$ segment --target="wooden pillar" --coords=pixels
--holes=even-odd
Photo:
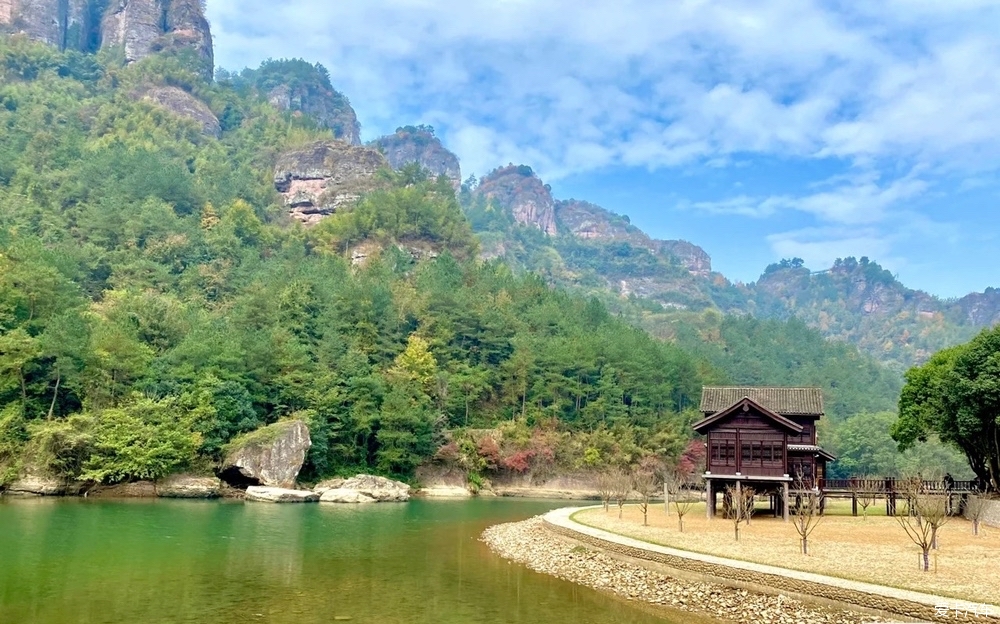
[[[783,483],[783,520],[788,523],[789,517],[789,485],[787,481]]]
[[[706,516],[710,521],[713,517],[715,512],[715,492],[713,491],[712,480],[710,479],[706,479]]]

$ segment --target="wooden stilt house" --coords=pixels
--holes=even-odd
[[[704,418],[693,425],[694,431],[705,436],[707,448],[705,478],[708,517],[715,515],[719,495],[728,486],[752,487],[757,494],[770,495],[775,516],[780,511],[787,521],[789,498],[809,490],[814,492],[825,477],[827,463],[836,459],[819,446],[816,434],[816,423],[824,414],[822,391],[816,388],[728,387],[704,387],[700,409]]]

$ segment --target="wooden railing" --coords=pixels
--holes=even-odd
[[[858,490],[871,492],[884,493],[902,492],[906,487],[906,480],[897,478],[869,479],[847,478],[849,479],[819,479],[819,489],[826,491],[840,491],[849,492]],[[924,492],[972,492],[977,490],[977,485],[975,481],[953,481],[947,482],[943,480],[922,480],[921,487]]]

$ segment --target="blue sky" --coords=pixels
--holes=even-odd
[[[813,269],[827,268],[837,256],[868,256],[897,274],[905,284],[948,298],[1000,284],[1000,35],[1000,4],[992,0],[882,0],[878,2],[787,0],[623,0],[600,2],[584,0],[290,0],[207,0],[218,65],[232,70],[257,65],[265,58],[299,57],[324,64],[358,113],[366,141],[406,124],[429,123],[462,161],[463,173],[480,175],[508,162],[529,164],[551,185],[557,198],[585,199],[626,215],[654,237],[688,239],[710,252],[715,268],[735,280],[754,281],[769,262],[798,255]]]

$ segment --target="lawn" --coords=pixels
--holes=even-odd
[[[637,506],[627,504],[621,521],[615,508],[606,513],[602,509],[586,510],[575,515],[573,519],[584,524],[653,543],[693,551],[918,591],[979,603],[1000,604],[1000,529],[981,527],[979,536],[973,536],[972,523],[962,518],[952,518],[939,532],[940,549],[931,553],[931,571],[926,573],[919,568],[920,549],[912,543],[894,519],[885,516],[885,507],[870,509],[868,519],[850,516],[850,501],[833,501],[809,541],[809,557],[801,554],[798,535],[792,524],[771,517],[760,507],[750,526],[741,526],[741,541],[735,542],[733,522],[722,517],[706,520],[704,503],[695,504],[685,517],[683,534],[678,529],[677,517],[671,504],[671,515],[665,515],[662,503],[650,506],[649,526],[643,526],[642,514]]]

